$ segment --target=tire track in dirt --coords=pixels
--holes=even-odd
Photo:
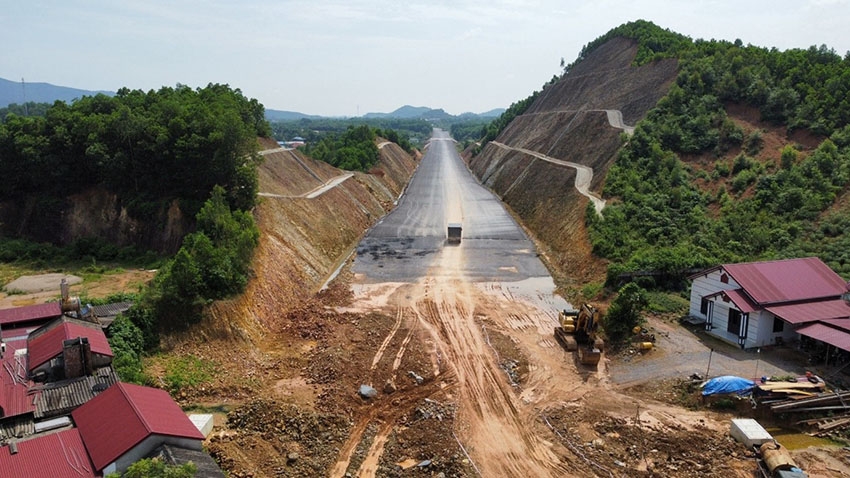
[[[353,454],[364,438],[364,434],[370,425],[375,422],[379,423],[379,430],[373,439],[366,457],[358,469],[357,477],[374,478],[384,445],[399,418],[418,403],[440,391],[440,385],[435,381],[431,381],[404,391],[397,391],[392,401],[377,401],[370,407],[363,409],[367,412],[358,419],[352,428],[348,438],[340,449],[337,460],[327,475],[332,478],[344,478],[351,463]]]
[[[568,471],[545,438],[539,435],[535,426],[521,409],[521,404],[499,363],[493,349],[488,345],[481,327],[475,317],[475,308],[492,299],[480,293],[475,285],[466,281],[457,273],[452,274],[462,260],[462,248],[444,249],[440,269],[444,274],[429,277],[432,281],[428,294],[408,294],[416,298],[411,307],[425,330],[431,334],[437,348],[452,371],[456,383],[459,418],[464,427],[461,438],[476,460],[476,464],[483,476],[516,477],[530,477],[561,476]]]
[[[396,311],[396,319],[392,328],[376,352],[371,364],[370,371],[371,373],[376,369],[378,364],[390,343],[400,327],[403,320],[403,308],[399,306]]]

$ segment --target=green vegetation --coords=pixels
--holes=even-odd
[[[632,38],[639,41],[638,50],[634,63],[638,66],[663,58],[675,57],[690,47],[690,39],[683,35],[672,32],[668,29],[662,29],[651,22],[643,20],[636,21],[624,24],[611,30],[602,36],[585,45],[580,52],[578,58],[571,64],[565,67],[564,74],[568,73],[571,68],[587,57],[591,52],[611,39],[618,37]]]
[[[622,26],[584,48],[579,61],[612,35],[625,35],[639,42],[638,64],[667,56],[679,58],[680,74],[666,96],[651,110],[621,151],[605,182],[604,196],[614,199],[604,211],[604,219],[587,215],[593,252],[611,260],[607,285],[614,286],[624,274],[649,270],[655,274],[641,278],[644,287],[682,288],[688,271],[720,263],[817,255],[846,278],[850,277],[850,247],[848,210],[830,210],[841,195],[846,195],[850,170],[850,55],[843,59],[825,47],[781,51],[721,41],[693,41],[643,21]],[[746,134],[727,117],[725,106],[733,102],[759,110],[763,120],[794,129],[804,129],[829,138],[812,152],[804,154],[789,145],[782,148],[779,163],[764,159],[764,131],[756,130]],[[716,157],[713,173],[687,161],[687,155]]]
[[[275,121],[271,125],[274,136],[280,140],[291,140],[296,137],[300,137],[306,140],[308,148],[326,139],[343,137],[349,129],[367,126],[373,130],[375,134],[399,145],[408,152],[412,152],[413,148],[421,146],[430,135],[432,130],[432,125],[424,119],[379,118],[363,118],[341,119],[325,118],[321,119],[303,119],[292,121]]]
[[[0,201],[34,208],[33,217],[53,218],[67,196],[97,186],[115,193],[134,219],[149,221],[166,205],[177,199],[183,212],[196,218],[196,231],[187,235],[176,255],[161,266],[151,285],[134,297],[135,305],[110,327],[109,339],[115,355],[115,367],[123,380],[139,383],[148,382],[142,367],[142,356],[157,349],[160,331],[182,328],[199,320],[206,304],[241,292],[248,281],[251,256],[260,236],[249,210],[255,205],[257,186],[257,136],[271,135],[262,104],[225,85],[212,84],[195,90],[182,86],[146,92],[122,88],[114,98],[104,95],[80,98],[69,105],[59,100],[37,116],[29,104],[26,117],[14,106],[3,112],[0,128],[0,168],[7,174],[0,186]],[[103,263],[132,263],[149,266],[164,260],[154,254],[132,246],[120,247],[98,238],[79,238],[67,246],[29,242],[23,239],[0,238],[0,260],[33,267],[75,263],[85,277],[99,276],[109,271]],[[179,372],[172,377],[175,384],[184,383]]]
[[[160,258],[151,251],[144,251],[132,245],[121,247],[100,238],[81,238],[64,247],[48,243],[41,243],[20,239],[13,239],[0,237],[0,263],[10,263],[25,264],[37,268],[49,263],[53,266],[64,265],[71,267],[80,267],[80,264],[88,264],[117,262],[125,265],[146,266],[155,265]]]
[[[212,379],[217,367],[215,363],[210,361],[201,359],[191,355],[182,357],[170,357],[166,360],[164,381],[167,389],[171,394],[176,395],[182,390],[188,388],[193,388],[208,382]]]
[[[350,170],[368,171],[379,159],[378,147],[375,143],[376,131],[366,125],[350,126],[342,135],[330,134],[316,144],[309,143],[305,149],[305,153],[315,159],[321,160],[341,169]]]
[[[223,186],[233,207],[247,209],[253,206],[256,192],[257,136],[268,136],[271,132],[264,118],[264,109],[255,99],[249,100],[226,85],[211,84],[195,90],[182,86],[147,92],[123,88],[113,97],[102,95],[81,98],[70,105],[57,101],[41,116],[6,115],[0,125],[0,170],[4,171],[6,180],[0,183],[0,200],[22,201],[26,198],[38,198],[34,206],[50,218],[66,196],[99,185],[117,194],[135,218],[148,219],[164,204],[178,198],[185,211],[193,216],[215,185]]]
[[[471,120],[453,123],[450,127],[449,131],[452,138],[465,146],[472,142],[478,141],[485,137],[487,133],[487,128],[490,123],[491,122],[483,119],[477,119],[475,120]]]
[[[158,458],[146,458],[138,461],[129,466],[123,474],[115,473],[108,474],[106,478],[191,478],[195,476],[197,472],[197,466],[191,462],[181,465],[168,465]]]
[[[392,129],[373,128],[367,124],[353,124],[348,120],[322,120],[322,124],[329,129],[323,132],[314,130],[304,134],[308,136],[300,136],[307,141],[304,152],[315,159],[323,161],[341,169],[350,170],[357,170],[366,172],[377,163],[379,156],[378,148],[375,142],[379,136],[397,144],[409,153],[413,153],[413,148],[408,137]],[[294,122],[280,123],[273,124],[277,135],[294,134],[292,130],[287,129],[283,126]],[[298,124],[308,123],[314,120],[300,120]],[[343,125],[347,127],[342,131],[336,129]],[[302,131],[298,129],[293,131]]]
[[[615,347],[625,341],[631,336],[633,328],[642,324],[643,320],[640,312],[647,306],[648,302],[645,290],[633,282],[627,284],[619,290],[617,296],[612,302],[603,320],[603,325],[608,342]]]
[[[6,107],[0,107],[0,122],[2,122],[7,115],[12,114],[19,116],[45,116],[47,111],[52,106],[48,103],[27,102],[24,104],[20,104],[14,103],[10,104]]]
[[[180,329],[197,322],[202,317],[203,307],[212,301],[229,297],[242,292],[249,278],[251,257],[259,239],[259,232],[250,213],[238,210],[231,210],[226,201],[224,188],[215,187],[212,194],[196,216],[197,231],[186,236],[180,249],[157,273],[151,285],[142,294],[138,304],[128,311],[129,317],[142,332],[145,351],[158,348],[158,331]]]
[[[144,351],[144,337],[142,331],[126,316],[121,313],[108,328],[108,340],[113,353],[113,367],[122,381],[139,384],[147,384],[149,379],[144,372],[142,358]]]

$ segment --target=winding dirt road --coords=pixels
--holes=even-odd
[[[594,174],[592,168],[576,163],[550,157],[541,153],[522,148],[512,147],[496,141],[491,141],[491,144],[501,148],[530,155],[534,157],[551,163],[576,169],[576,174],[575,187],[578,192],[592,201],[597,214],[601,215],[605,205],[605,200],[589,190],[592,179]]]

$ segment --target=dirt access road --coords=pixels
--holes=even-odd
[[[398,207],[371,230],[358,248],[352,284],[355,297],[349,311],[359,313],[379,312],[396,320],[374,352],[370,370],[364,370],[362,382],[382,391],[356,420],[329,476],[376,477],[384,450],[398,431],[407,427],[405,406],[425,399],[453,405],[458,414],[447,430],[466,454],[473,474],[487,477],[614,476],[609,463],[628,466],[611,447],[600,462],[573,444],[601,439],[606,430],[618,438],[635,426],[616,427],[635,414],[635,401],[610,389],[604,373],[579,368],[551,337],[558,309],[570,306],[553,294],[554,285],[531,242],[491,193],[479,185],[465,168],[447,134],[437,130],[431,144]],[[699,415],[657,404],[643,404],[638,407],[639,422],[649,424],[668,442],[674,430],[690,433],[711,428]],[[396,390],[396,385],[409,379],[410,372],[399,367],[411,353],[427,357],[430,368],[419,372],[420,387]],[[463,223],[463,242],[456,247],[444,243],[447,222]],[[620,472],[629,474],[652,465],[651,458]],[[369,444],[366,453],[355,453],[365,442]],[[711,433],[721,433],[719,424]]]

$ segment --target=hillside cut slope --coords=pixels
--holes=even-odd
[[[254,212],[261,233],[260,242],[254,257],[254,274],[244,294],[234,300],[218,302],[211,309],[212,319],[197,330],[207,336],[227,338],[233,336],[256,340],[263,337],[265,333],[276,328],[279,319],[286,312],[300,307],[317,292],[333,272],[348,256],[364,231],[391,209],[416,167],[414,159],[395,144],[389,143],[380,149],[381,158],[370,174],[356,173],[352,176],[323,162],[311,159],[294,150],[282,150],[271,144],[259,171],[260,203]],[[320,189],[324,185],[333,185],[315,197],[309,192]]]
[[[637,43],[626,38],[614,38],[596,49],[555,84],[547,85],[527,111],[513,120],[494,142],[488,143],[481,153],[469,160],[469,166],[475,175],[507,203],[548,251],[549,262],[558,281],[565,285],[600,279],[604,273],[603,265],[591,259],[584,223],[588,199],[575,190],[576,169],[545,161],[519,149],[529,150],[556,159],[586,166],[594,171],[589,190],[598,192],[622,142],[621,134],[628,129],[613,126],[608,116],[618,117],[620,111],[624,125],[634,125],[666,94],[677,74],[677,61],[673,59],[660,60],[640,67],[631,66],[637,51]]]

